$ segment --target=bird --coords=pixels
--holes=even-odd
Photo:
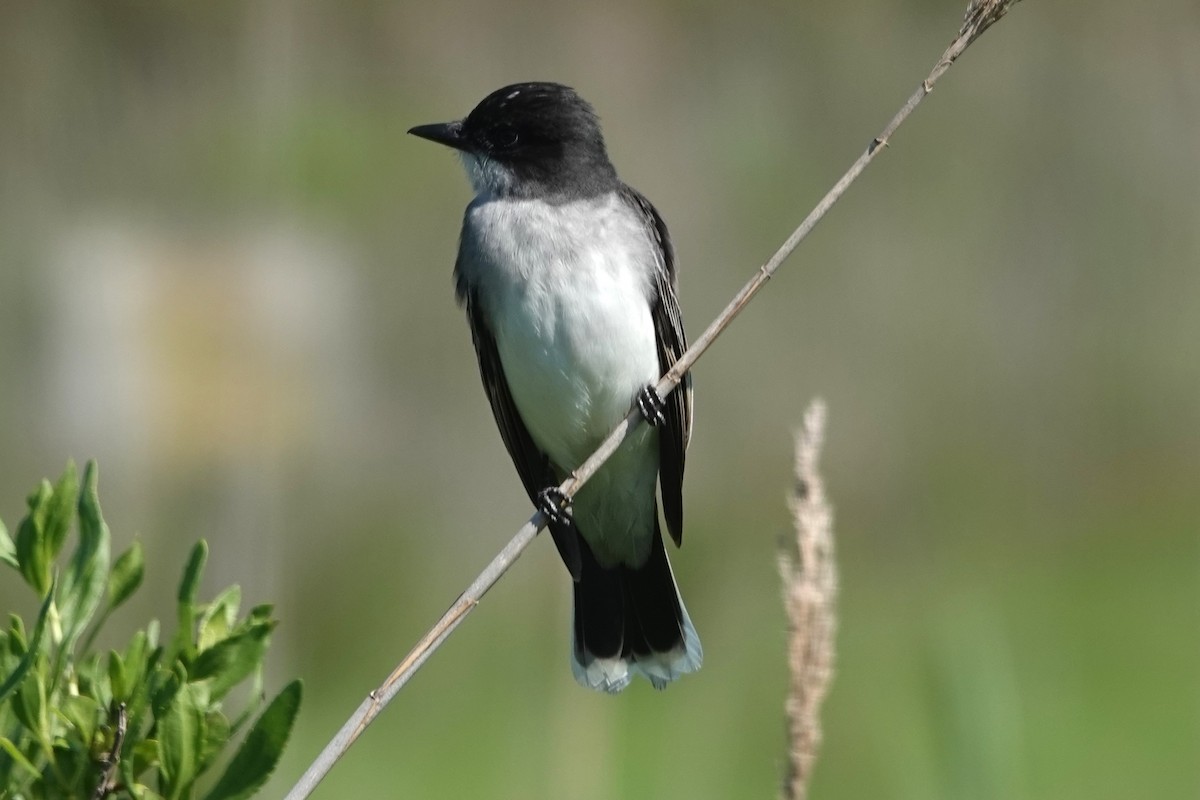
[[[506,86],[489,94],[462,120],[413,127],[408,133],[457,150],[475,194],[465,211],[454,272],[455,294],[468,319],[482,381],[501,436],[529,498],[544,515],[553,540],[573,582],[572,674],[584,688],[619,693],[641,674],[657,689],[701,667],[704,651],[677,587],[661,534],[656,483],[667,529],[677,547],[683,536],[682,480],[694,413],[689,372],[665,400],[653,386],[688,348],[677,296],[678,281],[673,244],[661,215],[643,195],[622,181],[611,163],[595,109],[571,87],[551,82],[527,82]],[[569,502],[558,486],[635,406],[650,424],[634,428],[611,457]]]

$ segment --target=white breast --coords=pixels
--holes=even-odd
[[[512,396],[536,444],[564,470],[574,469],[628,411],[638,389],[660,376],[649,298],[656,251],[638,216],[614,194],[557,205],[538,200],[476,200],[468,210],[476,257],[463,260],[464,277],[474,288],[494,334]]]

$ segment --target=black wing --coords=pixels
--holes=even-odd
[[[640,212],[658,247],[661,262],[655,273],[651,311],[656,333],[660,371],[664,375],[688,348],[677,297],[677,276],[673,247],[665,224],[655,208],[647,199],[631,187],[623,186],[622,193],[625,199]],[[691,372],[686,373],[681,384],[665,401],[664,415],[667,424],[660,426],[660,468],[659,479],[664,515],[668,530],[677,545],[682,543],[683,523],[682,485],[686,453],[692,429],[693,399]]]
[[[531,501],[536,503],[537,495],[544,489],[559,483],[549,459],[534,443],[515,405],[507,383],[495,341],[473,295],[468,292],[459,296],[465,305],[475,347],[482,381],[500,433]],[[558,551],[574,580],[579,581],[582,568],[578,532],[573,524],[549,523],[549,528]]]

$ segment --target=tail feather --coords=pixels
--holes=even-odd
[[[702,650],[699,639],[680,597],[656,522],[651,552],[646,562],[638,568],[623,566],[605,568],[598,563],[587,544],[583,540],[581,576],[575,584],[574,639],[572,667],[576,680],[586,687],[611,692],[622,691],[630,682],[634,674],[643,674],[658,690],[682,675],[699,669],[702,661]]]

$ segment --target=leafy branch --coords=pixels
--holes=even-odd
[[[191,550],[177,597],[178,630],[168,642],[160,644],[159,623],[154,619],[122,649],[95,653],[91,646],[110,615],[136,592],[144,576],[144,555],[137,541],[110,565],[111,534],[100,513],[95,462],[87,463],[81,486],[73,463],[54,486],[45,480],[27,500],[28,510],[13,539],[0,522],[0,560],[12,567],[42,601],[31,632],[14,613],[0,639],[0,797],[36,800],[131,798],[138,800],[189,800],[200,796],[198,786],[220,761],[227,745],[245,729],[241,744],[203,800],[241,800],[255,794],[276,766],[300,705],[301,684],[293,680],[262,711],[262,664],[274,621],[270,605],[257,606],[239,618],[240,589],[231,586],[207,604],[196,600],[208,550],[202,540]],[[249,681],[249,690],[235,715],[228,709],[230,690]],[[79,541],[63,569],[55,566],[74,525]]]

